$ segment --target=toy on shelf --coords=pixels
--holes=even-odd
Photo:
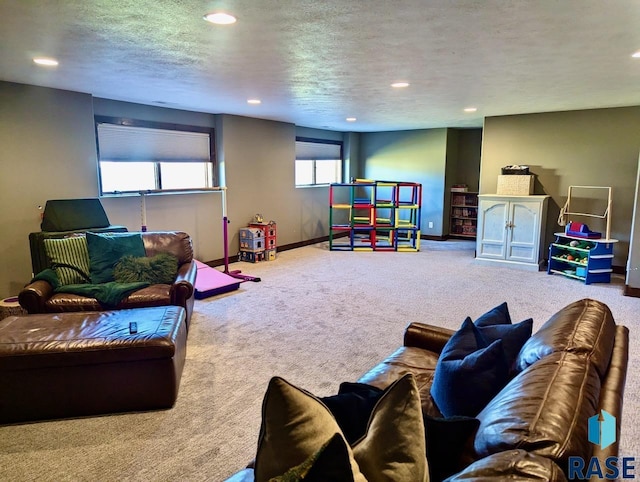
[[[582,223],[574,222],[570,222],[565,229],[565,234],[569,236],[577,237],[581,238],[598,239],[602,238],[602,234],[599,232],[591,231],[587,225]]]
[[[329,250],[364,251],[420,251],[420,219],[422,192],[422,184],[410,182],[381,181],[362,179],[355,179],[348,183],[334,183],[330,185],[329,196],[329,223],[330,227]]]

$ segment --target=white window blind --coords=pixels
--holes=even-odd
[[[340,182],[342,177],[342,143],[322,140],[311,140],[300,138],[296,140],[295,181],[295,185],[301,187],[325,185],[336,182]]]
[[[341,145],[337,144],[316,142],[296,141],[296,159],[301,160],[337,160],[341,159]]]
[[[206,162],[210,161],[210,141],[208,133],[204,133],[129,126],[114,124],[101,123],[97,124],[99,156],[101,161],[164,161],[168,162],[185,161],[192,161]]]

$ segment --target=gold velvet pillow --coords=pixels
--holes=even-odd
[[[355,482],[395,482],[399,480],[415,482],[424,482],[429,480],[426,456],[424,427],[420,399],[413,375],[407,374],[387,388],[372,412],[366,434],[348,450],[351,471]],[[337,423],[327,407],[314,395],[291,384],[279,377],[273,377],[270,382],[263,403],[262,421],[255,464],[255,482],[265,482],[302,463],[315,453],[337,433],[344,438]]]

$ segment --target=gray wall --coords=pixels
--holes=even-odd
[[[638,167],[636,181],[636,190],[634,198],[634,206],[632,218],[631,237],[627,266],[626,285],[632,288],[640,289],[640,156],[638,162]]]
[[[360,156],[364,178],[382,180],[416,182],[421,183],[423,191],[421,225],[421,233],[426,235],[440,236],[444,233],[443,216],[445,209],[445,177],[447,146],[447,129],[435,129],[370,133],[360,134]],[[433,222],[433,228],[429,228],[429,222]]]
[[[612,226],[612,237],[619,240],[614,249],[614,265],[623,267],[626,263],[629,246],[640,141],[640,107],[628,107],[485,118],[483,133],[480,193],[495,193],[501,166],[513,164],[529,165],[531,171],[537,175],[536,194],[547,194],[551,196],[547,226],[547,245],[552,239],[552,233],[563,230],[557,223],[559,211],[566,201],[569,185],[608,186],[613,187]],[[584,218],[579,221],[586,223],[593,230],[603,230],[597,219]]]
[[[216,146],[223,171],[220,178],[228,187],[229,244],[230,254],[236,254],[238,247],[237,231],[259,213],[278,222],[278,244],[283,245],[328,235],[328,188],[295,189],[294,185],[295,127],[291,124],[225,115],[214,115],[98,99],[86,94],[0,82],[0,168],[0,225],[4,227],[0,249],[0,297],[15,295],[31,278],[31,267],[28,233],[41,230],[38,206],[50,199],[65,199],[98,196],[97,158],[94,128],[94,108],[96,114],[145,120],[216,127]],[[157,195],[146,197],[148,230],[184,230],[192,236],[197,259],[208,261],[222,258],[222,207],[220,193]],[[101,198],[111,223],[127,226],[132,231],[141,229],[141,204],[139,196]],[[329,138],[342,133],[319,131]]]
[[[15,295],[31,277],[31,262],[28,240],[28,233],[40,230],[40,213],[37,206],[43,206],[48,199],[96,197],[97,189],[97,172],[92,100],[90,95],[3,82],[0,82],[0,194],[0,225],[2,229],[2,241],[0,245],[0,297]]]
[[[513,163],[528,164],[538,177],[536,192],[552,195],[547,234],[550,243],[560,206],[564,205],[568,185],[609,185],[613,187],[612,236],[619,239],[614,265],[626,265],[631,232],[640,145],[640,107],[564,112],[486,118],[483,130],[443,129],[373,133],[342,133],[297,127],[291,124],[227,115],[214,115],[96,99],[91,95],[4,82],[0,82],[0,224],[4,228],[0,249],[0,298],[15,294],[32,276],[27,234],[40,229],[39,208],[48,200],[98,196],[96,150],[93,118],[95,114],[216,127],[216,145],[221,170],[220,181],[228,186],[228,208],[231,255],[238,249],[237,231],[258,212],[278,223],[278,245],[291,244],[328,235],[328,187],[294,188],[295,135],[344,140],[347,162],[345,181],[352,177],[413,181],[423,183],[422,233],[438,237],[448,232],[448,189],[452,183],[465,182],[471,187],[476,183],[478,142],[482,139],[482,161],[479,177],[480,193],[495,192],[500,167]],[[154,230],[183,230],[192,234],[197,258],[206,261],[222,258],[222,210],[220,193],[149,196],[147,200],[147,225]],[[125,225],[131,230],[141,229],[140,197],[103,198],[103,203],[112,223]],[[633,268],[640,257],[639,246],[630,261]]]
[[[230,231],[233,235],[231,246],[238,246],[237,230],[251,220],[256,213],[260,213],[268,220],[277,221],[278,245],[289,244],[328,235],[328,187],[296,188],[294,175],[296,127],[292,124],[283,123],[222,114],[222,148],[225,153],[225,168],[229,191]]]

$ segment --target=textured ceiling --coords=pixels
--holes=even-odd
[[[480,127],[484,116],[634,105],[640,105],[640,59],[630,58],[640,47],[640,0],[561,0],[231,0],[214,2],[191,0],[0,0],[0,80],[85,92],[98,97],[212,113],[227,113],[289,122],[304,126],[350,131],[374,131],[442,127]],[[217,27],[202,20],[203,14],[221,9],[237,15],[237,24]],[[32,63],[32,56],[53,56],[61,62],[57,68],[41,68]],[[391,89],[390,83],[404,79],[412,84],[406,89]],[[247,98],[261,98],[261,105],[248,105]],[[478,107],[476,113],[464,113],[464,107]],[[355,124],[344,121],[349,116],[357,117]]]

